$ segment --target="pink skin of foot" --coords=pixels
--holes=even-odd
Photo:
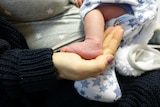
[[[102,44],[103,42],[103,37],[104,29],[105,22],[113,18],[115,18],[126,13],[126,12],[122,7],[115,5],[102,5],[94,9],[87,14],[86,15],[84,19],[84,24],[85,34],[86,36],[84,41],[82,42],[74,43],[68,46],[62,48],[61,51],[62,52],[70,52],[75,53],[81,56],[82,58],[87,59],[93,59],[102,54],[103,54]]]
[[[89,60],[89,59],[93,59],[102,54],[103,52],[102,48],[102,44],[98,43],[97,45],[94,40],[84,40],[86,41],[74,43],[68,46],[63,47],[61,50],[61,52],[70,52],[75,53],[79,55],[83,58]]]

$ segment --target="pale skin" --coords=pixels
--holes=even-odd
[[[60,79],[75,80],[79,80],[86,79],[90,77],[97,77],[105,68],[108,64],[113,58],[114,54],[116,51],[119,45],[122,38],[122,36],[124,31],[121,26],[117,26],[115,27],[110,27],[105,30],[104,35],[104,39],[102,42],[102,50],[103,50],[102,54],[97,57],[94,59],[88,60],[81,58],[82,57],[75,53],[64,52],[60,52],[54,53],[52,57],[53,57],[53,61],[55,68],[56,66],[57,72],[57,77]]]
[[[113,18],[119,17],[120,16],[126,13],[128,13],[123,8],[115,4],[109,5],[104,4],[104,5],[99,6],[91,11],[85,16],[84,21],[85,39],[83,42],[80,42],[74,43],[68,46],[62,48],[61,51],[64,52],[70,52],[78,54],[83,58],[86,59],[91,59],[95,58],[103,53],[102,45],[103,45],[104,34],[105,26],[105,22]],[[75,3],[77,7],[81,7],[82,4],[84,0],[75,0]]]

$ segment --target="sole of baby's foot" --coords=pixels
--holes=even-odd
[[[63,47],[61,50],[63,52],[70,52],[75,53],[81,56],[82,58],[86,59],[90,60],[88,59],[93,59],[102,54],[103,53],[102,48],[103,47],[99,44],[92,43],[86,42],[77,42],[79,43],[74,43],[68,46]]]

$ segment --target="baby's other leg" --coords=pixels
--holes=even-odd
[[[61,51],[66,52],[71,52],[79,54],[82,58],[88,59],[92,59],[103,53],[102,46],[102,44],[104,37],[103,38],[104,32],[104,18],[100,10],[99,9],[95,9],[91,11],[85,16],[84,21],[85,38],[86,39],[82,42],[74,43],[61,49]]]
[[[121,6],[117,4],[104,4],[106,5],[102,5],[97,8],[101,11],[102,15],[103,14],[105,22],[106,21],[108,21],[114,18],[116,18],[127,13],[127,11]]]

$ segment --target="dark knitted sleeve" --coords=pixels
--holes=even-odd
[[[118,80],[119,78],[120,85],[122,92],[122,98],[117,102],[117,106],[120,107],[160,107],[160,74],[160,69],[158,72],[158,70],[156,71],[151,71],[146,73],[139,77],[126,77],[118,75]]]
[[[29,49],[28,48],[27,44],[22,34],[7,21],[0,17],[0,84],[2,84],[3,88],[7,89],[20,88],[27,91],[33,91],[42,90],[46,89],[55,82],[55,75],[54,66],[52,60],[53,50],[48,48],[44,49],[37,49],[33,50]]]
[[[53,50],[51,49],[39,49],[35,50],[23,49],[9,49],[5,51],[3,51],[0,55],[0,79],[4,86],[9,87],[10,87],[14,84],[13,83],[21,87],[25,90],[36,90],[40,89],[42,90],[44,89],[55,80],[55,73],[53,64],[52,59]],[[1,46],[2,48],[2,43],[4,43],[4,41],[0,40]],[[7,47],[3,45],[3,48],[7,48]]]

